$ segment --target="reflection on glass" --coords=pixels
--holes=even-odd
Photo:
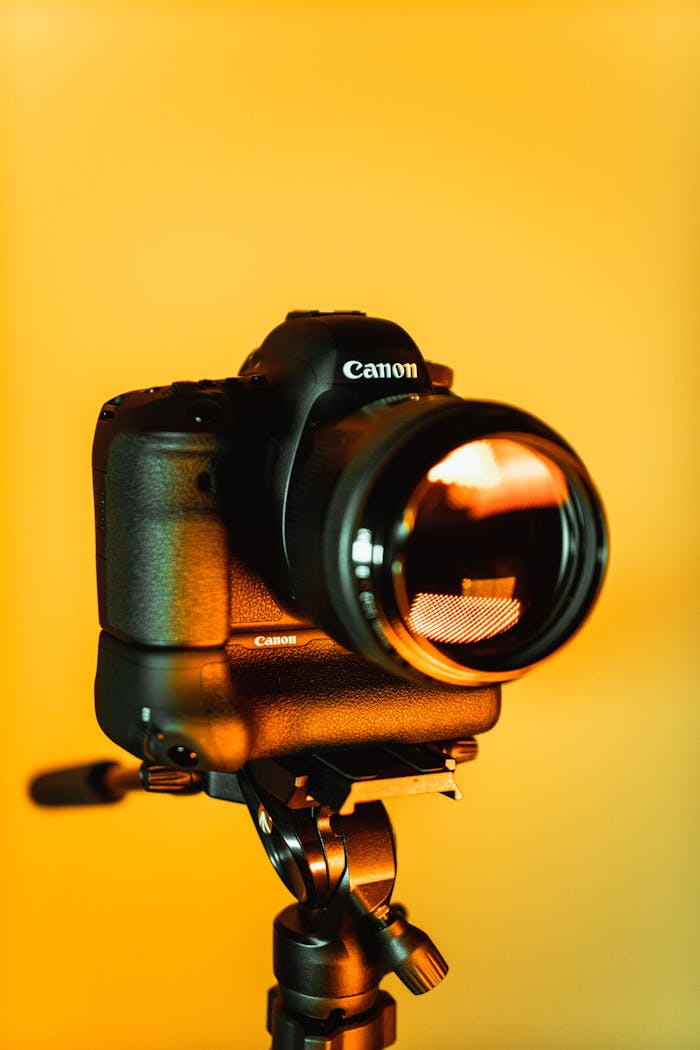
[[[414,632],[438,643],[451,644],[467,644],[490,638],[507,630],[516,624],[520,618],[521,604],[516,598],[504,596],[466,593],[461,595],[418,593],[413,600],[408,620],[409,626]]]
[[[465,511],[471,518],[477,519],[529,508],[562,506],[568,498],[568,486],[563,472],[552,460],[539,454],[532,449],[506,438],[473,441],[457,448],[432,468],[428,474],[428,482],[445,485],[448,505]]]

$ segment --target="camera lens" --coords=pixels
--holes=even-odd
[[[560,647],[585,619],[600,586],[606,559],[606,537],[603,510],[583,465],[559,437],[531,416],[505,406],[440,397],[426,397],[375,407],[346,421],[333,441],[322,442],[307,471],[315,476],[315,492],[324,493],[324,472],[335,478],[326,499],[316,497],[321,551],[320,572],[301,588],[319,623],[345,645],[413,680],[424,676],[457,686],[513,679]],[[307,531],[313,516],[313,497],[305,499]]]

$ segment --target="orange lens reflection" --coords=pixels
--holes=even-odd
[[[464,510],[471,518],[479,519],[498,514],[538,507],[561,506],[568,499],[568,484],[562,471],[552,460],[513,440],[504,437],[471,442],[456,449],[429,471],[427,480],[447,486],[447,501],[453,508]]]
[[[516,624],[520,618],[521,602],[513,597],[498,597],[479,595],[455,595],[418,593],[412,603],[408,621],[409,627],[416,633],[438,643],[453,644],[468,644],[490,638],[507,630]]]

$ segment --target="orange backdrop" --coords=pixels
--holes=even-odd
[[[567,436],[588,463],[607,501],[613,540],[613,562],[602,602],[586,628],[564,652],[505,692],[502,722],[482,740],[480,760],[460,772],[463,803],[434,797],[391,804],[399,839],[399,896],[440,945],[453,969],[431,995],[415,1000],[395,980],[402,1050],[700,1047],[697,995],[697,432],[697,61],[700,31],[698,5],[665,0],[610,3],[250,3],[183,0],[7,0],[2,8],[2,174],[3,480],[4,685],[2,997],[1,1045],[9,1050],[216,1050],[265,1047],[264,996],[271,982],[271,919],[287,900],[242,809],[211,800],[134,797],[113,808],[66,812],[35,811],[25,797],[26,780],[37,767],[118,754],[94,724],[91,696],[97,635],[89,456],[99,404],[121,390],[205,374],[228,375],[290,307],[353,307],[400,321],[429,356],[455,366],[460,394],[511,401],[540,415]]]

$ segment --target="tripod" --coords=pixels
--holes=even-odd
[[[298,902],[285,908],[274,920],[273,963],[277,985],[268,993],[267,1028],[272,1038],[271,1050],[385,1050],[396,1039],[396,1003],[379,985],[384,976],[393,970],[415,995],[431,990],[447,974],[447,965],[428,935],[408,922],[404,908],[390,902],[396,876],[395,837],[382,798],[435,791],[459,798],[454,778],[455,763],[476,757],[476,740],[467,739],[426,746],[408,745],[301,755],[283,759],[262,759],[250,762],[240,773],[203,772],[144,763],[138,771],[108,761],[37,776],[31,787],[32,798],[41,805],[94,804],[116,802],[132,789],[183,795],[203,791],[211,797],[247,805],[263,845],[277,873]]]

